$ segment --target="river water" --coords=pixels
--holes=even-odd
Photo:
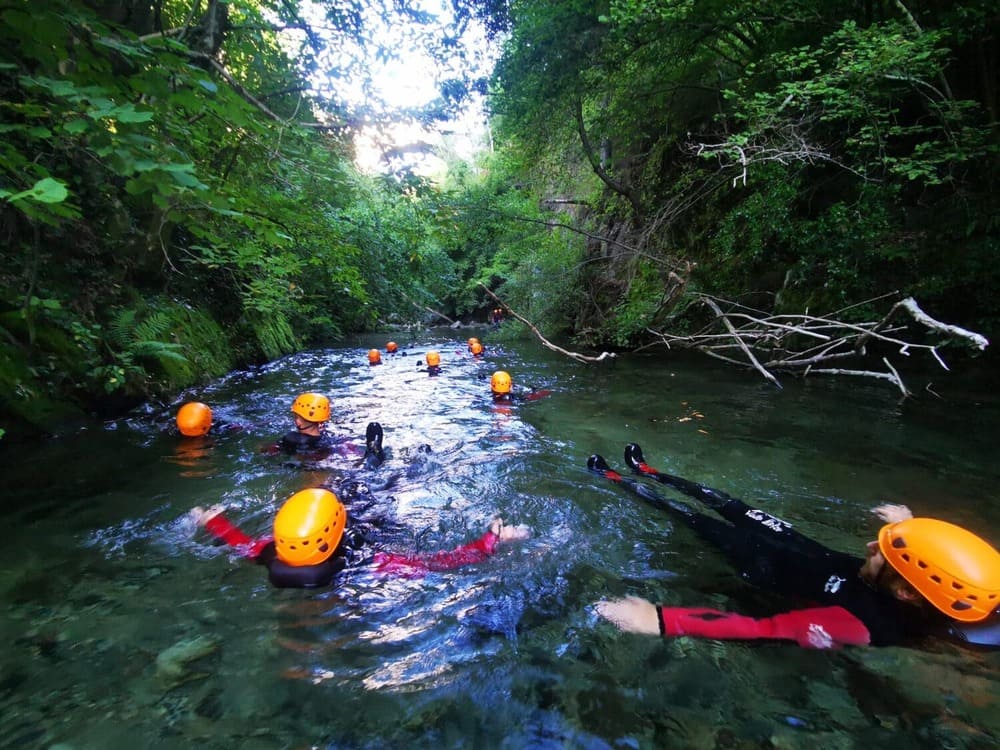
[[[595,451],[621,469],[624,443],[638,441],[650,464],[756,503],[831,546],[860,553],[879,527],[869,508],[892,501],[971,527],[996,544],[1000,534],[995,436],[1000,414],[996,383],[941,373],[931,390],[904,402],[885,384],[845,379],[788,380],[781,391],[751,373],[667,352],[581,365],[528,341],[490,342],[484,360],[472,360],[459,333],[433,331],[399,338],[404,352],[370,368],[365,353],[387,337],[369,337],[340,348],[302,353],[221,379],[184,395],[211,404],[217,421],[210,439],[181,439],[172,428],[177,404],[149,406],[121,420],[74,429],[41,445],[0,445],[4,490],[0,633],[0,747],[85,748],[654,748],[869,748],[986,748],[1000,740],[1000,656],[933,642],[924,647],[809,651],[793,644],[650,638],[620,633],[594,614],[594,602],[630,592],[679,606],[707,606],[762,615],[787,605],[738,581],[721,557],[663,514],[586,472],[586,459]],[[507,545],[485,563],[411,579],[378,577],[363,563],[342,573],[332,588],[315,591],[272,589],[263,570],[214,543],[186,517],[193,506],[225,503],[228,516],[251,534],[268,534],[273,513],[289,495],[335,475],[370,486],[384,518],[376,549],[431,552],[478,538],[495,515],[533,529],[530,541]],[[333,403],[332,432],[361,440],[368,421],[383,423],[388,457],[379,469],[367,473],[348,455],[305,466],[260,451],[291,427],[289,403],[302,390],[328,393]],[[499,411],[488,400],[488,378],[503,368],[520,384],[553,391],[544,398]],[[429,349],[441,352],[443,370],[433,378],[417,366]]]

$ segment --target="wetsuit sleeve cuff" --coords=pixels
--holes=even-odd
[[[664,619],[664,606],[657,606],[656,609],[657,615],[657,619],[659,634],[662,639],[667,637],[666,627]]]

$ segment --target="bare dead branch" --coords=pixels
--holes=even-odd
[[[989,345],[988,339],[981,335],[953,325],[942,323],[934,319],[921,310],[919,306],[913,298],[909,297],[901,301],[898,305],[909,312],[916,321],[933,330],[946,334],[955,338],[964,339],[976,348],[982,351]]]
[[[718,158],[723,168],[737,168],[741,171],[731,182],[733,188],[741,182],[745,185],[750,167],[759,163],[776,162],[785,165],[801,162],[811,164],[828,163],[850,172],[866,181],[878,181],[862,173],[833,157],[830,152],[815,144],[803,135],[809,125],[809,119],[782,120],[777,117],[761,130],[762,135],[753,141],[745,142],[730,139],[717,143],[688,143],[686,149],[696,156],[713,155]]]
[[[910,395],[896,375],[889,373],[883,373],[874,371],[870,371],[839,369],[811,369],[808,374],[820,374],[839,375],[858,376],[886,380],[898,386],[905,397]]]
[[[415,307],[430,313],[445,320],[451,325],[455,325],[456,321],[440,312],[418,302],[414,300],[404,292],[400,290],[397,290],[398,293]]]
[[[985,337],[957,326],[943,323],[926,314],[912,297],[899,301],[880,320],[865,322],[847,322],[836,318],[848,307],[827,316],[804,314],[785,314],[773,315],[709,295],[697,294],[694,299],[712,311],[714,319],[695,333],[677,335],[650,328],[646,329],[665,346],[694,349],[719,360],[757,370],[769,381],[780,387],[774,372],[787,372],[804,377],[813,374],[862,376],[891,382],[906,396],[911,395],[898,371],[886,356],[881,359],[889,372],[824,367],[839,360],[857,360],[865,356],[867,346],[873,342],[896,348],[901,356],[923,352],[933,357],[944,370],[948,369],[938,350],[938,344],[922,343],[906,339],[907,326],[892,324],[891,320],[902,312],[931,331],[980,351],[990,343]],[[867,301],[871,303],[882,300],[884,296]]]
[[[551,350],[569,357],[577,361],[586,363],[593,362],[598,362],[608,358],[615,358],[615,354],[607,351],[603,352],[597,357],[589,356],[567,350],[556,345],[547,340],[531,322],[514,311],[493,292],[481,282],[479,284],[488,295],[505,309],[508,313],[524,324],[532,331],[542,344]]]
[[[741,337],[737,336],[736,332],[728,318],[723,313],[713,300],[707,299],[703,301],[713,310],[737,341],[747,358],[752,364],[764,377],[775,385],[780,388],[781,386],[778,380],[762,366]]]

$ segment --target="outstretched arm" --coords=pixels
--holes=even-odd
[[[406,576],[417,576],[430,571],[444,571],[481,562],[493,554],[501,543],[524,540],[530,537],[530,531],[527,527],[505,525],[502,519],[498,518],[492,522],[489,530],[478,539],[451,550],[425,554],[400,554],[379,552],[373,560],[378,573],[396,573]]]
[[[845,645],[869,645],[870,634],[862,622],[842,607],[827,607],[798,610],[760,619],[703,608],[680,608],[659,606],[638,597],[631,596],[618,600],[598,602],[597,613],[624,631],[667,637],[684,635],[720,639],[760,639],[793,640],[801,646],[811,648],[835,648]]]
[[[214,505],[206,509],[196,505],[188,514],[195,522],[197,526],[203,527],[216,538],[233,547],[239,548],[244,556],[255,561],[265,546],[272,540],[265,538],[256,539],[246,534],[224,516],[225,505]]]

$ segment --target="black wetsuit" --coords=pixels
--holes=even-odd
[[[281,453],[292,455],[303,453],[314,454],[328,454],[333,451],[339,441],[335,440],[332,436],[326,433],[319,435],[308,435],[294,430],[289,432],[280,439],[277,445]]]
[[[682,517],[687,525],[726,554],[744,580],[758,587],[803,600],[819,606],[840,606],[858,618],[869,631],[872,645],[893,645],[941,630],[943,620],[923,613],[920,609],[872,588],[859,575],[864,559],[833,550],[801,534],[785,522],[733,498],[715,509],[727,522],[692,511]]]
[[[761,620],[710,610],[658,606],[661,633],[667,636],[684,634],[720,638],[780,638],[797,640],[800,644],[816,647],[852,644],[893,645],[930,635],[940,635],[982,643],[956,631],[958,624],[934,610],[914,606],[870,586],[860,576],[863,559],[828,548],[793,529],[790,524],[722,492],[656,470],[645,464],[638,446],[626,448],[626,462],[641,475],[656,479],[713,509],[722,519],[694,511],[689,505],[661,496],[643,483],[614,473],[600,456],[592,456],[587,466],[625,487],[648,502],[671,513],[707,541],[719,548],[735,566],[741,578],[757,587],[798,599],[802,609]]]

